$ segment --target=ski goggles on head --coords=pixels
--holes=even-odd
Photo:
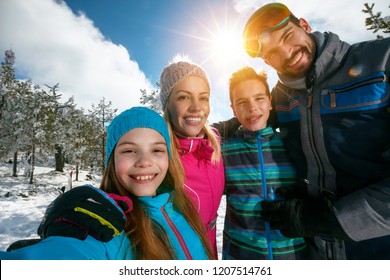
[[[246,52],[252,57],[257,57],[260,55],[261,47],[261,33],[265,31],[272,31],[280,29],[287,25],[292,15],[291,11],[284,5],[280,3],[272,3],[264,6],[257,10],[248,20],[244,29],[244,47]]]

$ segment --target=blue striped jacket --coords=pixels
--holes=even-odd
[[[281,139],[270,126],[255,132],[245,130],[241,127],[230,135],[223,134],[222,150],[224,158],[226,184],[225,189],[227,203],[223,239],[223,259],[306,259],[306,245],[303,238],[284,238],[279,231],[270,229],[268,224],[260,218],[260,202],[264,199],[280,199],[275,196],[275,191],[282,187],[293,192],[297,184],[295,170],[289,160]]]

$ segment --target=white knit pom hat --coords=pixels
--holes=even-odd
[[[210,83],[207,75],[205,71],[198,65],[194,63],[186,61],[177,61],[179,62],[174,62],[165,67],[161,74],[159,83],[160,89],[160,99],[163,111],[164,110],[169,96],[173,90],[174,86],[184,78],[190,76],[194,76],[199,77],[204,79],[210,90]]]

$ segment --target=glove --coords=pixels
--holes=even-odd
[[[349,238],[341,227],[336,217],[324,200],[286,199],[288,200],[265,200],[261,202],[261,217],[265,220],[269,222],[271,227],[275,229],[279,229],[282,234],[286,237],[312,237],[319,234],[329,234],[339,239],[345,240]]]
[[[7,247],[6,251],[9,252],[22,248],[33,245],[41,241],[41,239],[37,239],[37,238],[35,239],[31,239],[19,240],[14,242],[10,245]]]
[[[59,196],[50,204],[46,210],[45,216],[38,229],[38,235],[43,239],[52,236],[59,236],[72,237],[83,240],[89,235],[100,241],[107,242],[111,240],[114,236],[118,235],[124,230],[126,223],[126,214],[132,210],[132,202],[130,198],[126,196],[121,196],[114,194],[108,194],[97,188],[88,185],[84,185],[73,189]]]
[[[274,199],[271,200],[274,200],[295,199],[304,198],[304,196],[303,192],[299,186],[293,185],[295,186],[283,187],[279,187],[274,190]]]

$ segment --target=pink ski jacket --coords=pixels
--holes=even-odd
[[[208,237],[210,241],[216,257],[217,259],[216,228],[217,212],[220,204],[224,189],[224,168],[222,158],[220,159],[219,163],[213,164],[211,160],[212,154],[214,150],[210,145],[208,139],[202,138],[178,138],[180,146],[179,151],[185,173],[185,188],[187,192],[192,199],[200,215],[202,223],[205,225],[208,233]]]

